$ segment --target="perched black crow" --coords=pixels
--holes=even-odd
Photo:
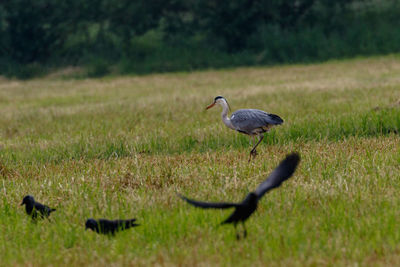
[[[131,228],[132,227],[138,226],[140,225],[135,223],[136,219],[120,220],[114,220],[100,219],[97,221],[91,218],[86,221],[85,226],[85,230],[90,229],[98,233],[103,234],[108,234],[115,235],[116,232]]]
[[[49,217],[51,213],[52,212],[56,210],[40,203],[35,201],[33,196],[29,195],[28,195],[24,197],[22,202],[20,206],[25,205],[25,207],[26,213],[32,217],[32,219],[37,219],[38,215],[42,218]],[[37,214],[39,210],[40,214]]]
[[[273,189],[278,187],[293,174],[300,160],[298,153],[294,153],[287,156],[273,172],[269,176],[266,180],[262,182],[254,192],[249,193],[243,201],[239,203],[227,203],[223,202],[219,203],[212,203],[196,201],[185,197],[181,195],[178,196],[192,205],[203,209],[211,208],[218,209],[235,208],[234,212],[221,224],[233,223],[236,230],[237,222],[241,222],[243,226],[243,236],[246,237],[247,233],[245,226],[245,222],[256,209],[258,202],[264,194]],[[236,234],[238,239],[240,238],[238,231]]]

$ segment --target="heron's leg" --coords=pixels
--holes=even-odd
[[[254,140],[255,136],[254,135],[250,135],[250,140],[249,138],[250,142],[250,144],[252,147],[255,143],[255,138]]]
[[[257,155],[256,148],[258,146],[263,139],[264,137],[264,135],[262,134],[259,135],[259,140],[253,148],[250,153],[250,158],[251,156],[255,157]]]
[[[250,145],[253,146],[254,146],[255,142],[255,135],[249,135],[250,141]],[[248,162],[252,161],[251,160],[252,154],[250,151],[250,156]]]

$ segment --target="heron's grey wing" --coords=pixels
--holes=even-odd
[[[274,171],[270,174],[266,180],[261,183],[255,191],[255,193],[259,199],[267,192],[272,189],[278,187],[286,180],[292,176],[295,171],[300,159],[299,155],[296,153],[292,153],[285,158]]]
[[[192,205],[196,207],[205,208],[203,209],[211,208],[220,209],[224,209],[238,206],[238,204],[234,203],[227,203],[223,202],[217,203],[203,202],[190,199],[185,197],[185,196],[178,194],[179,197],[187,202]]]
[[[284,121],[278,116],[273,114],[269,114],[261,110],[253,109],[241,109],[232,113],[231,118],[230,118],[233,125],[236,129],[241,131],[250,132],[255,129],[266,126],[271,124],[273,125],[280,124]]]

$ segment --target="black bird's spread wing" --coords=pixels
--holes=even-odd
[[[224,203],[226,202],[214,203],[206,202],[196,201],[185,197],[179,194],[178,195],[179,197],[195,207],[199,207],[205,209],[209,208],[220,209],[225,209],[238,206],[238,204],[234,203]]]
[[[300,160],[300,156],[296,153],[292,153],[285,158],[273,172],[269,175],[267,179],[258,186],[254,193],[256,194],[259,200],[266,192],[272,189],[278,187],[286,180],[291,177],[295,170]]]

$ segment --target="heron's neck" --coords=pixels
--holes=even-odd
[[[227,127],[235,130],[235,129],[232,124],[230,118],[228,116],[229,107],[228,106],[224,101],[221,105],[222,107],[222,112],[221,114],[223,122]]]

